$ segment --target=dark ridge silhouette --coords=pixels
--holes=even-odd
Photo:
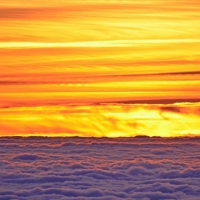
[[[138,135],[133,138],[152,138],[146,135]]]
[[[123,139],[121,140],[139,139],[160,139],[164,140],[169,139],[200,139],[200,136],[190,135],[182,136],[168,137],[154,136],[140,135],[135,135],[137,136],[129,137],[118,137],[112,138],[114,137],[84,137],[76,136],[68,137],[70,136],[57,137],[39,136],[20,136],[0,136],[0,140],[9,139],[11,140],[14,139],[32,140],[30,139],[39,140],[47,139],[52,140],[57,139],[61,139],[68,140],[66,139],[81,140],[89,140],[87,139],[94,140],[105,140],[103,139],[110,140],[118,140]]]

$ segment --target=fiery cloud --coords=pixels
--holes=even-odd
[[[132,137],[138,135],[169,137],[184,136],[196,136],[200,135],[200,105],[197,103],[183,103],[181,104],[173,104],[169,105],[155,104],[123,104],[83,105],[36,107],[27,107],[3,108],[0,110],[1,118],[1,136],[21,136],[19,135],[28,136],[70,136],[93,137]]]
[[[182,0],[178,2],[160,0],[128,1],[97,1],[89,0],[81,1],[77,0],[71,1],[67,0],[63,1],[50,0],[47,5],[45,1],[33,0],[29,2],[22,0],[2,0],[0,4],[0,89],[1,135],[50,135],[107,136],[111,137],[122,136],[133,136],[139,134],[146,134],[152,136],[176,136],[188,134],[199,134],[199,126],[198,103],[200,99],[199,93],[200,83],[200,3],[196,1]],[[176,102],[194,102],[194,104],[165,105]],[[82,105],[73,110],[70,105],[78,105]],[[132,105],[135,103],[143,103],[152,105]],[[83,113],[76,113],[76,109],[81,109]],[[161,102],[162,106],[153,104]],[[124,111],[128,107],[129,112]],[[65,111],[69,114],[61,113]]]

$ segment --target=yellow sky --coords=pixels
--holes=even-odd
[[[93,0],[78,1],[62,0],[58,1],[54,0],[45,1],[33,0],[29,1],[21,0],[2,0],[0,4],[0,105],[2,116],[4,116],[4,110],[11,109],[3,120],[4,126],[3,135],[34,134],[41,132],[45,136],[45,130],[40,130],[30,123],[31,128],[25,132],[25,118],[29,119],[32,115],[28,110],[33,107],[34,116],[34,108],[41,107],[53,109],[52,119],[58,114],[55,110],[64,105],[73,104],[89,105],[99,103],[160,103],[164,104],[178,102],[199,102],[200,74],[200,2],[196,0],[167,1],[147,0],[141,1]],[[192,129],[195,134],[200,133],[196,127],[193,129],[184,127],[181,131],[192,135]],[[129,128],[122,130],[115,135],[126,135]],[[91,126],[91,129],[85,130],[86,136],[88,131],[95,132],[95,127]],[[169,128],[168,135],[175,135],[174,131]],[[146,109],[146,115],[151,115],[152,110]],[[163,135],[160,129],[154,135]],[[67,130],[62,129],[62,135],[67,134]],[[20,133],[17,123],[24,130]],[[153,127],[146,126],[146,132]],[[195,115],[195,123],[200,119]],[[52,129],[52,134],[59,132]],[[13,108],[19,109],[12,113]],[[103,134],[109,136],[108,131]],[[8,124],[14,128],[9,129]],[[118,119],[118,124],[123,123]],[[124,104],[119,104],[122,108]],[[70,122],[66,118],[66,123]],[[98,126],[102,126],[101,121]]]
[[[169,137],[195,136],[200,134],[200,122],[199,124],[200,107],[200,103],[179,103],[177,104],[112,104],[90,105],[66,105],[27,107],[19,106],[21,107],[3,108],[0,109],[0,116],[1,136],[51,136],[70,136],[93,137],[132,137],[138,135]]]

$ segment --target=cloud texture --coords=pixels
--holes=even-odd
[[[120,139],[64,138],[26,138],[1,138],[0,151],[1,159],[0,164],[1,168],[0,177],[0,199],[18,199],[22,200],[45,199],[56,199],[83,200],[89,199],[110,200],[127,199],[125,200],[138,199],[144,200],[169,199],[181,199],[194,200],[199,198],[200,192],[200,171],[199,154],[200,152],[199,139],[191,139],[187,138],[181,139],[166,139],[137,137],[139,138]]]
[[[44,106],[45,104],[40,96],[41,99],[40,104],[44,103],[42,106],[34,105],[34,102],[30,97],[29,106],[16,105],[15,107],[4,107],[0,108],[0,121],[1,131],[0,136],[51,136],[55,137],[60,136],[103,137],[132,137],[138,135],[169,137],[184,136],[196,136],[200,135],[200,103],[185,103],[163,104],[133,104],[129,103],[97,104],[88,104],[83,105],[79,104],[73,105],[66,104],[60,105],[51,105],[56,103],[53,99],[49,99],[48,102],[49,106]],[[16,101],[16,99],[7,99],[7,103]]]
[[[50,100],[58,105],[64,103],[90,103],[140,100],[147,103],[153,100],[165,99],[169,103],[171,99],[184,102],[187,94],[187,98],[190,102],[199,101],[200,75],[200,15],[199,11],[200,5],[197,0],[166,1],[162,0],[124,1],[86,0],[82,1],[78,0],[62,0],[58,1],[49,0],[47,5],[45,1],[33,0],[29,2],[22,0],[2,0],[0,4],[0,53],[1,57],[0,74],[0,107],[5,106],[13,107],[17,105],[25,106],[30,103],[48,105]],[[14,101],[6,101],[11,99]]]

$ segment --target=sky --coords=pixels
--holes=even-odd
[[[149,0],[139,1],[123,0],[87,0],[83,1],[77,0],[53,0],[45,1],[33,0],[29,1],[21,0],[1,0],[0,5],[0,123],[1,129],[0,136],[70,136],[93,137],[129,137],[140,135],[168,137],[181,136],[193,136],[200,135],[200,97],[199,92],[200,82],[200,2],[196,0],[165,1]]]

